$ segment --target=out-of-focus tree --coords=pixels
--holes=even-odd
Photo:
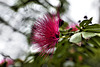
[[[99,14],[99,19],[98,17],[99,21],[98,21],[100,25],[100,0],[99,1],[99,12],[98,10]]]

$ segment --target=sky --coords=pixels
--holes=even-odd
[[[78,20],[82,20],[84,16],[88,16],[89,18],[92,17],[93,17],[93,23],[98,23],[98,8],[99,4],[98,6],[98,0],[68,0],[70,3],[69,10],[69,14],[70,18],[74,20],[76,23]]]

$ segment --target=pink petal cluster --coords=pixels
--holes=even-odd
[[[0,60],[0,65],[4,63],[5,62],[4,58],[3,60]]]
[[[32,34],[31,39],[33,44],[37,44],[42,48],[41,55],[42,53],[42,57],[45,53],[49,53],[50,51],[50,49],[54,48],[59,39],[59,33],[60,35],[59,28],[59,20],[60,20],[59,16],[51,15],[48,14],[43,17],[44,18],[39,18],[39,20],[37,20],[37,21],[32,28]],[[54,51],[53,49],[52,54]]]
[[[72,28],[71,32],[72,31],[76,31],[79,30],[75,27],[79,25],[74,23],[72,23],[74,24],[71,24],[65,28],[68,29]]]
[[[12,59],[8,58],[0,60],[0,65],[5,64],[3,63],[7,62],[7,65],[5,66],[10,67],[8,66],[14,64],[14,61]]]

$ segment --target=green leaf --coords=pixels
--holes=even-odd
[[[84,30],[83,28],[83,31],[92,32],[93,32],[97,33],[95,32],[100,33],[100,24],[94,24],[92,25],[86,26]]]
[[[87,58],[86,64],[91,65],[91,67],[100,67],[100,49],[96,49],[94,50],[95,54],[96,55],[92,55],[94,56],[90,58]]]
[[[88,26],[89,23],[91,23],[92,19],[91,17],[89,20],[84,20],[80,23],[80,27],[83,27]]]
[[[52,62],[48,64],[53,64],[54,66],[55,67],[64,67],[62,65],[62,61],[63,63],[68,56],[69,55],[68,50],[71,45],[72,44],[68,41],[69,40],[65,38],[59,43],[58,44],[57,51],[56,49],[54,56],[53,54],[53,58],[49,61]],[[48,67],[49,67],[49,66],[48,65]]]
[[[88,40],[88,42],[89,44],[95,46],[96,47],[100,47],[96,41],[94,39],[96,38],[94,37]]]
[[[82,32],[82,37],[84,38],[88,38],[93,37],[97,35],[96,33],[88,32]]]
[[[96,35],[100,37],[100,33],[96,33]]]
[[[96,36],[96,37],[91,38],[100,46],[100,37]]]
[[[75,27],[80,30],[81,28],[78,26]]]
[[[89,22],[90,24],[92,20],[92,17],[86,22],[85,26],[88,26]]]
[[[94,37],[93,37],[89,40],[88,41],[89,44],[91,44],[97,48],[100,48],[100,37],[96,36]]]
[[[60,27],[63,29],[65,29],[68,25],[67,21],[66,23],[65,21],[64,24]]]
[[[82,40],[81,33],[77,33],[73,35],[72,35],[69,41],[74,43],[78,43]]]

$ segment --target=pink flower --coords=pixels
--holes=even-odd
[[[5,62],[4,58],[3,60],[0,60],[0,65],[4,63]]]
[[[13,60],[9,58],[5,58],[5,59],[0,60],[0,65],[4,64],[6,61],[7,65],[5,66],[10,67],[8,66],[14,64],[14,61]]]
[[[75,27],[79,25],[74,23],[72,23],[74,24],[69,24],[71,25],[67,26],[66,30],[67,29],[73,28],[72,29],[71,31],[75,31],[79,30]]]
[[[10,65],[14,64],[14,61],[12,59],[8,58],[6,58],[7,66],[8,67]]]
[[[33,44],[38,44],[40,48],[41,46],[42,50],[40,54],[41,55],[42,53],[42,57],[45,53],[49,54],[47,53],[51,52],[50,49],[53,49],[52,52],[53,54],[54,50],[54,46],[55,48],[56,43],[58,43],[60,31],[59,33],[59,19],[61,22],[61,20],[57,14],[57,18],[55,15],[51,15],[47,14],[48,15],[45,15],[43,19],[41,18],[40,17],[38,21],[37,19],[37,21],[32,28],[32,34],[31,39]]]

